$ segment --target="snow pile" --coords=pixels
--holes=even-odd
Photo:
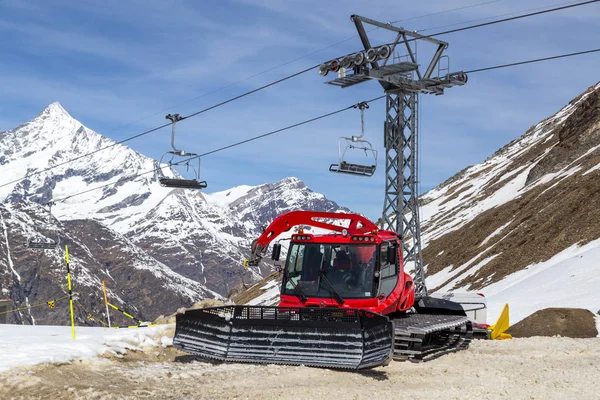
[[[76,340],[71,340],[71,327],[64,326],[0,325],[0,355],[0,372],[24,365],[47,364],[57,364],[70,362],[76,360],[90,359],[106,353],[121,356],[129,350],[141,350],[145,348],[160,346],[165,347],[172,344],[172,339],[164,335],[168,329],[172,329],[172,325],[166,325],[144,328],[119,330],[106,328],[76,327]]]

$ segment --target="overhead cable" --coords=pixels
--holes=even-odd
[[[190,161],[201,157],[219,152],[250,142],[269,136],[289,130],[293,128],[335,115],[348,110],[355,108],[356,105],[353,105],[346,107],[312,118],[275,130],[237,142],[194,156],[178,162],[157,167],[151,170],[126,177],[124,180],[132,180],[138,177],[154,173],[158,170],[161,170],[172,165],[180,165],[185,164]],[[87,193],[104,188],[104,187],[111,186],[124,181],[121,179],[117,182],[112,182],[61,198],[53,200],[56,202],[63,202],[71,198]],[[385,95],[366,101],[365,103],[373,102],[381,99],[385,97]]]
[[[540,7],[531,8],[508,13],[494,15],[492,16],[474,19],[435,27],[417,30],[418,34],[419,33],[435,29],[441,29],[454,26],[461,25],[487,20],[494,18],[499,18],[507,16],[512,15],[530,12],[539,10],[548,9],[552,7],[556,7],[565,5],[569,5],[577,3],[576,1],[567,2],[557,3],[551,5],[547,5]]]
[[[38,175],[53,169],[113,147],[148,134],[171,125],[172,124],[168,123],[145,131],[112,144],[104,147],[57,164],[39,171],[33,172],[23,177],[0,185],[0,188],[25,180],[32,176]],[[591,0],[587,1],[549,9],[484,23],[433,34],[424,37],[433,37],[487,26],[542,14],[571,8],[599,2],[600,0]],[[193,117],[252,94],[305,73],[319,66],[315,65],[293,74],[272,82],[250,91],[186,116],[182,119],[187,119]],[[409,41],[416,40],[411,38]]]
[[[597,52],[600,52],[600,48],[594,49],[572,53],[554,56],[524,61],[500,65],[489,67],[465,71],[465,73],[470,74],[485,71],[515,66],[528,64],[557,59],[569,57],[586,54]]]
[[[265,74],[316,54],[347,42],[358,37],[358,35],[355,35],[348,38],[326,46],[314,51],[305,54],[257,73],[220,87],[174,105],[124,125],[121,125],[120,128],[125,127],[148,118],[173,109],[182,105],[199,99],[236,85]],[[407,18],[390,22],[392,24],[409,21],[442,14],[481,6],[502,1],[504,0],[493,0],[435,12]],[[376,27],[368,31],[369,32],[379,29],[379,27]],[[434,28],[428,28],[423,30],[436,29]]]
[[[153,128],[111,144],[73,158],[38,171],[33,172],[25,176],[3,184],[0,187],[1,188],[11,184],[19,182],[28,178],[51,170],[89,156],[116,146],[140,137],[161,129],[172,125],[172,123],[167,123],[154,128]],[[312,67],[272,82],[222,102],[199,111],[186,116],[181,119],[184,120],[193,117],[211,110],[244,97],[297,76],[306,72],[314,68],[315,67]]]
[[[244,144],[294,128],[302,125],[335,115],[347,110],[355,108],[356,104],[347,107],[294,124],[256,136],[194,156],[176,163],[160,166],[152,170],[126,177],[125,180],[132,180],[138,177],[154,173],[158,170],[161,170],[172,165],[182,165],[192,160],[219,152]],[[474,73],[502,68],[546,61],[555,59],[564,58],[597,52],[600,52],[600,48],[572,53],[518,62],[476,69],[464,72],[469,73]],[[123,181],[122,179],[117,182],[112,182],[58,199],[54,200],[56,202],[63,202],[73,197],[111,186]],[[368,103],[383,99],[385,95],[366,101]]]
[[[496,20],[469,26],[441,32],[436,33],[426,36],[428,37],[432,37],[454,33],[482,27],[502,23],[507,22],[539,15],[543,14],[567,9],[581,6],[599,2],[600,0],[588,0],[590,1],[581,2],[548,9],[515,16]]]

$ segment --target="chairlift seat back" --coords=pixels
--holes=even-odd
[[[28,239],[25,245],[25,247],[35,249],[47,249],[51,250],[57,248],[58,244],[56,241],[51,240],[51,241]]]
[[[193,179],[182,179],[164,178],[160,178],[159,181],[160,185],[164,187],[176,188],[195,189],[201,190],[202,189],[206,189],[207,185],[206,181],[200,181]]]
[[[351,174],[349,175],[365,176],[369,177],[373,175],[376,169],[376,165],[365,165],[349,163],[343,161],[338,164],[331,164],[329,169],[331,172],[342,173]]]

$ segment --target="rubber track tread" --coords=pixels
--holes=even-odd
[[[350,369],[370,368],[389,363],[393,348],[393,326],[387,317],[366,311],[353,309],[290,309],[274,307],[246,306],[232,306],[198,310],[192,310],[177,316],[176,330],[174,345],[188,353],[215,360],[226,361],[288,365],[302,365],[318,367]]]
[[[409,360],[415,362],[429,361],[446,354],[466,349],[473,338],[473,331],[472,324],[467,317],[450,315],[409,314],[404,317],[394,319],[394,360],[401,361]]]

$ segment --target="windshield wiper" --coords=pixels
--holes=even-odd
[[[307,297],[301,289],[293,282],[292,278],[291,277],[288,281],[287,279],[288,276],[287,269],[283,280],[287,280],[292,286],[297,295],[302,303],[306,303],[308,299]]]
[[[341,295],[337,292],[331,283],[326,276],[324,271],[320,269],[319,273],[320,277],[325,281],[330,288],[333,295],[335,299],[338,303],[339,305],[343,305],[345,301]]]

